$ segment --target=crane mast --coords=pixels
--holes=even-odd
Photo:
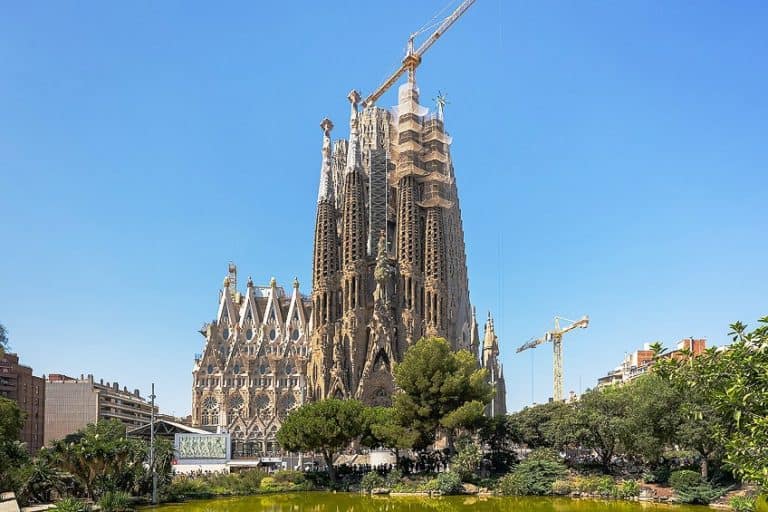
[[[409,36],[406,55],[403,60],[401,66],[391,75],[373,92],[363,100],[362,104],[364,108],[372,105],[408,70],[409,78],[409,82],[413,83],[414,79],[415,70],[421,63],[423,54],[467,11],[476,0],[465,0],[447,17],[445,18],[435,31],[414,51],[414,42],[417,32]]]
[[[530,349],[547,342],[551,342],[553,346],[553,401],[562,401],[564,396],[563,388],[564,388],[562,347],[562,339],[563,335],[577,328],[586,328],[589,324],[589,317],[585,315],[581,319],[574,321],[557,316],[554,319],[555,328],[551,331],[547,331],[542,337],[531,339],[517,349],[517,353]],[[562,321],[571,322],[565,327],[561,328],[560,323]]]

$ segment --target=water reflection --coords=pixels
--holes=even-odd
[[[563,498],[523,497],[491,497],[459,496],[439,498],[366,496],[346,493],[337,494],[316,492],[288,494],[274,494],[244,497],[192,501],[187,503],[166,505],[145,509],[154,512],[470,512],[506,512],[510,511],[531,512],[704,512],[705,508],[697,506],[675,506],[647,503],[639,503],[618,501],[574,500]]]

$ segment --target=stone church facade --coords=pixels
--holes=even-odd
[[[388,405],[394,392],[393,366],[413,343],[425,335],[447,338],[455,350],[471,350],[479,365],[487,368],[497,394],[488,414],[506,413],[503,371],[498,361],[498,343],[490,316],[481,350],[477,323],[469,299],[465,248],[458,193],[442,109],[433,114],[419,104],[419,91],[412,81],[399,88],[398,105],[391,110],[375,107],[359,109],[359,93],[350,93],[349,139],[331,140],[332,121],[322,120],[322,154],[313,248],[312,290],[308,299],[300,295],[297,282],[288,295],[273,281],[269,287],[256,287],[250,280],[243,294],[236,289],[236,269],[232,266],[221,291],[217,319],[204,327],[205,348],[194,367],[193,424],[227,429],[252,447],[267,451],[275,447],[274,435],[287,411],[306,401],[330,397],[355,398],[372,405]]]
[[[311,318],[310,303],[299,291],[299,281],[294,281],[291,293],[286,293],[273,278],[269,286],[256,286],[249,277],[243,294],[237,289],[237,268],[231,263],[219,297],[218,311],[215,320],[204,325],[200,332],[206,337],[204,352],[196,357],[193,373],[192,424],[213,431],[227,431],[231,434],[234,446],[233,452],[239,455],[264,454],[280,452],[275,437],[282,421],[289,411],[303,403],[306,398],[306,369],[310,354],[309,338]]]

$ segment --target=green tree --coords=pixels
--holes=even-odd
[[[596,389],[584,393],[576,404],[573,419],[573,435],[577,443],[582,447],[594,450],[600,462],[606,470],[610,469],[613,457],[621,453],[623,448],[623,442],[631,433],[631,428],[628,419],[628,408],[630,404],[627,393],[622,386],[611,386],[604,389]]]
[[[417,433],[397,422],[394,409],[390,407],[364,407],[364,428],[360,440],[361,444],[369,448],[383,447],[392,450],[398,460],[400,451],[412,448],[418,437]]]
[[[758,483],[764,491],[768,491],[768,315],[759,319],[759,326],[751,332],[747,332],[747,326],[738,321],[730,326],[734,342],[728,349],[720,353],[720,368],[725,369],[726,377],[720,386],[713,389],[714,405],[728,416],[733,417],[734,428],[726,444],[726,461],[737,474],[750,481]]]
[[[489,403],[493,392],[486,380],[486,370],[477,368],[477,364],[471,353],[465,350],[454,352],[447,341],[441,338],[423,338],[407,350],[401,363],[395,366],[395,380],[399,390],[393,397],[393,405],[398,423],[418,433],[418,438],[414,444],[416,449],[423,449],[432,444],[439,430],[448,436],[449,444],[457,429],[479,426],[484,406]]]
[[[366,426],[366,418],[365,407],[357,400],[326,399],[304,405],[291,412],[283,423],[277,434],[277,439],[283,449],[295,452],[318,452],[322,454],[331,480],[335,481],[336,477],[333,462],[336,454],[364,433]]]
[[[520,411],[510,414],[508,418],[508,427],[512,441],[532,449],[544,447],[553,448],[560,448],[572,440],[572,427],[573,407],[563,402],[551,402],[524,408]]]
[[[622,437],[621,442],[624,455],[638,460],[643,463],[655,466],[661,461],[665,448],[677,440],[680,423],[680,410],[682,395],[664,379],[654,373],[643,375],[617,390],[624,396],[626,419],[626,436]]]
[[[690,433],[692,441],[691,446],[703,455],[702,473],[706,473],[708,461],[722,452],[727,465],[741,478],[759,484],[764,490],[768,489],[768,410],[768,317],[762,317],[756,329],[750,332],[745,324],[738,322],[731,325],[732,344],[720,350],[711,349],[696,357],[659,361],[656,365],[658,373],[668,379],[689,398],[685,404],[687,421],[681,434]]]
[[[513,433],[510,427],[509,416],[495,416],[484,421],[478,433],[479,440],[486,449],[487,459],[493,472],[500,473],[507,471],[516,461],[516,456],[512,449],[513,437]]]
[[[23,425],[23,414],[16,402],[0,396],[0,443],[7,443],[19,440],[19,436]]]
[[[0,397],[0,489],[11,489],[18,490],[22,476],[19,471],[28,461],[28,454],[23,444],[18,440],[23,424],[23,414],[15,401]]]

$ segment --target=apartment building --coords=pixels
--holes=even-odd
[[[0,396],[7,398],[16,402],[24,415],[25,419],[20,436],[20,441],[24,442],[29,452],[34,453],[43,445],[45,422],[45,381],[43,377],[34,376],[32,368],[19,363],[18,354],[6,353],[0,359]]]
[[[45,444],[62,438],[81,429],[87,425],[102,420],[118,419],[130,430],[148,424],[151,417],[152,407],[149,401],[141,396],[137,388],[131,393],[126,386],[121,389],[118,382],[95,381],[93,375],[82,376],[75,378],[60,374],[50,374],[45,384]]]

